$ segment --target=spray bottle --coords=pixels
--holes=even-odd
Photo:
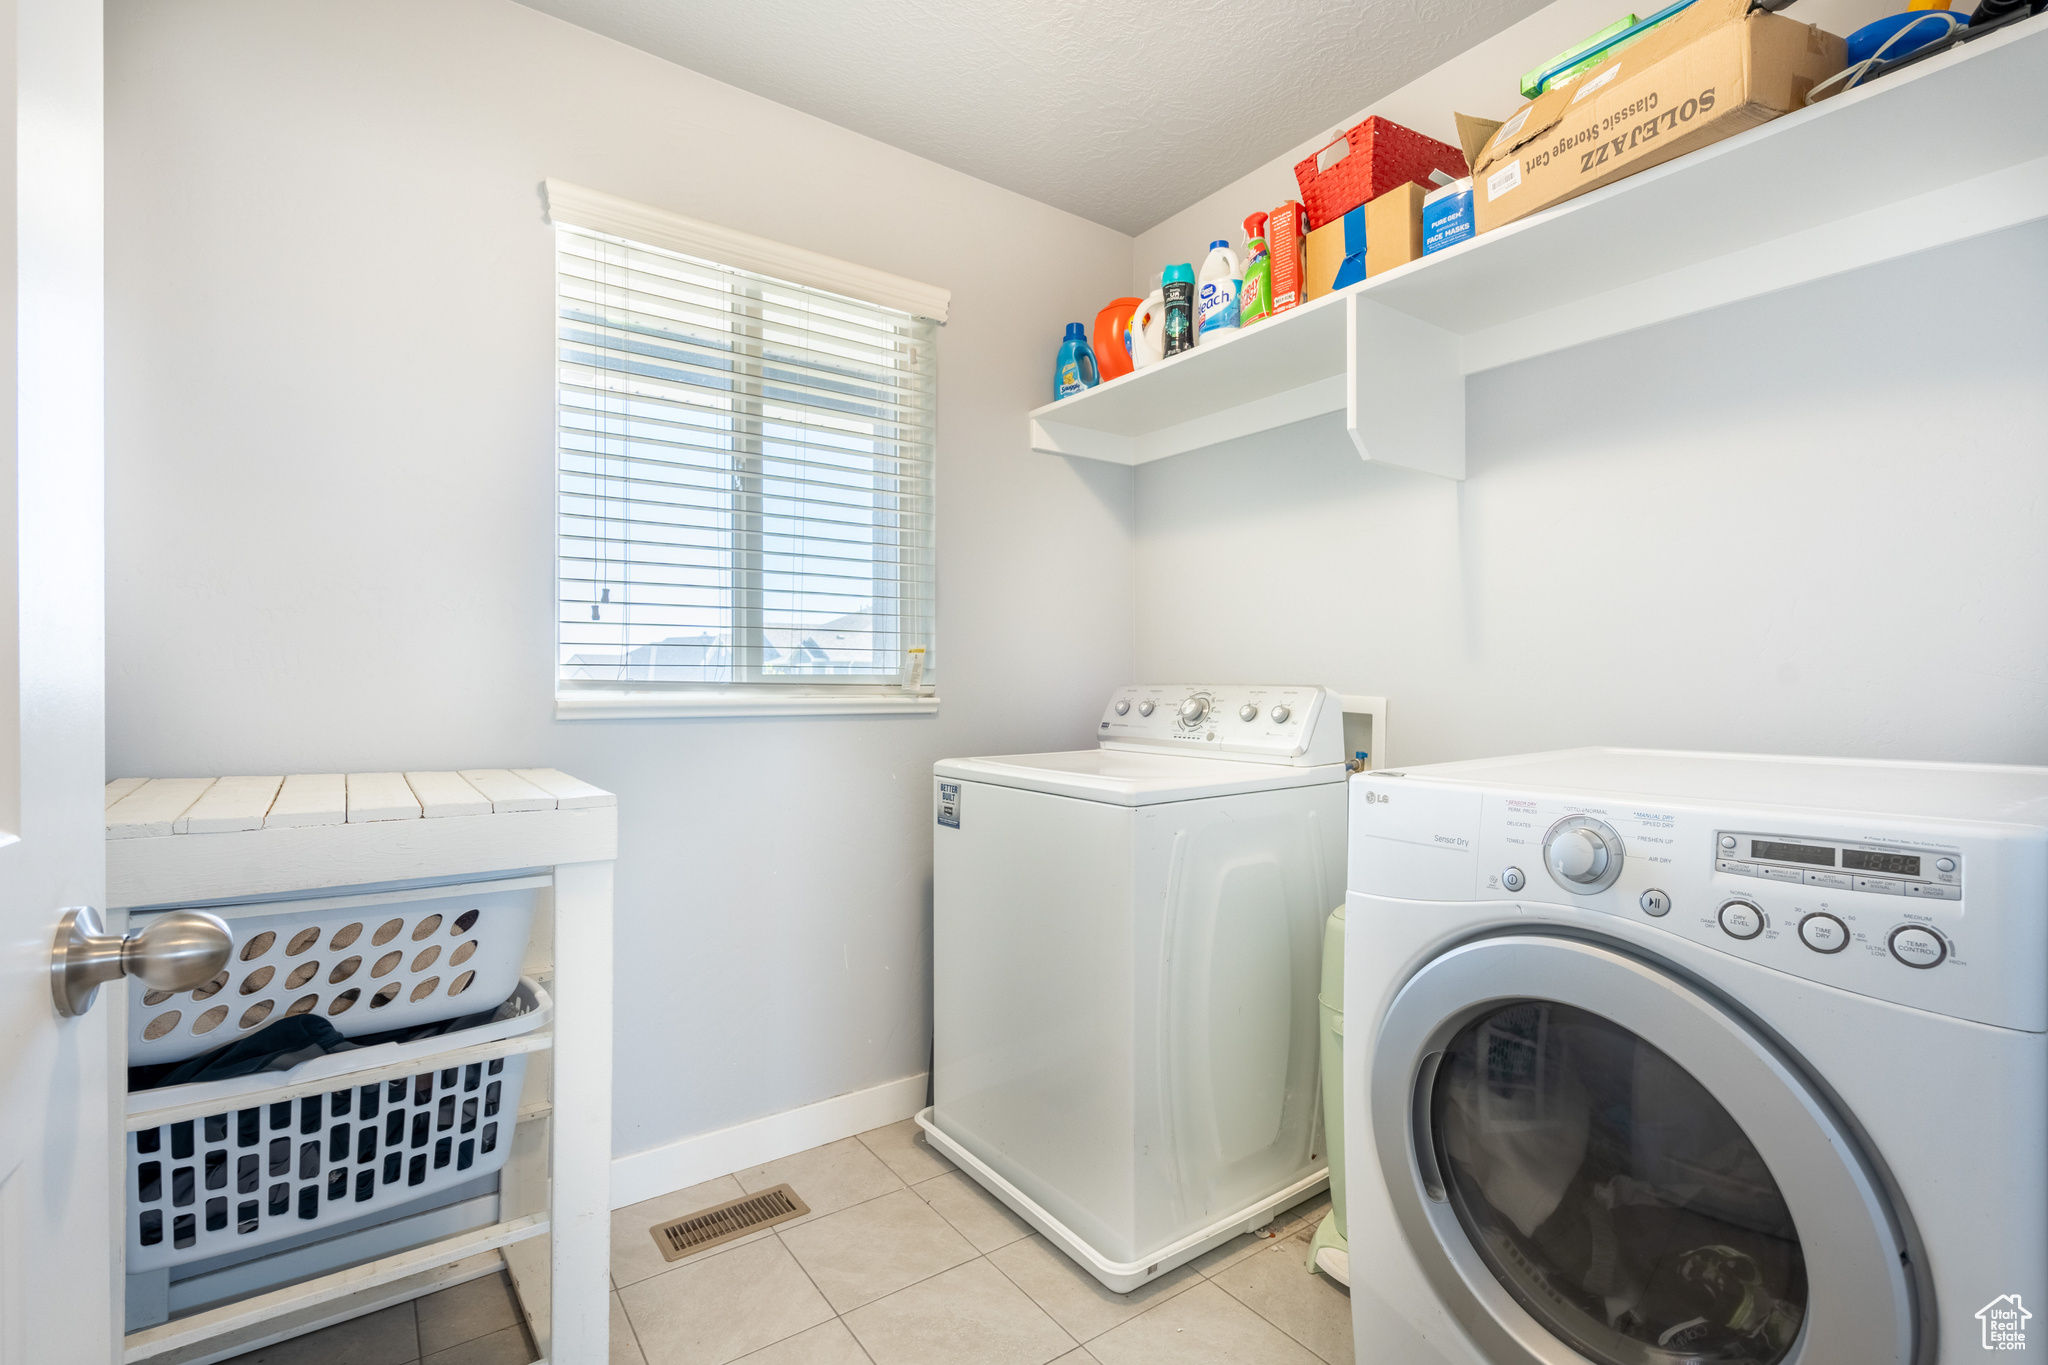
[[[1270,314],[1272,302],[1271,277],[1271,261],[1265,235],[1268,214],[1254,212],[1244,220],[1248,261],[1246,265],[1239,303],[1240,325],[1249,326]]]

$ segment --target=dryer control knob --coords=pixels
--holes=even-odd
[[[1939,966],[1947,959],[1947,944],[1940,936],[1926,928],[1914,924],[1896,928],[1889,936],[1888,945],[1892,954],[1897,961],[1910,967],[1927,969]]]
[[[1622,871],[1625,855],[1622,838],[1611,826],[1591,816],[1571,815],[1557,822],[1546,834],[1543,845],[1544,865],[1560,887],[1576,895],[1594,895],[1614,885]]]
[[[1126,700],[1119,700],[1115,706],[1116,713],[1120,716],[1127,714],[1130,709],[1130,703]]]
[[[1291,709],[1285,705],[1276,705],[1271,710],[1270,715],[1273,722],[1277,724],[1286,724],[1291,716]]]
[[[1240,708],[1238,713],[1241,720],[1248,723],[1256,720],[1259,713],[1258,706],[1248,703]]]
[[[1190,726],[1198,725],[1209,713],[1209,700],[1200,696],[1194,696],[1189,698],[1181,705],[1179,713],[1183,723]]]
[[[1138,709],[1141,716],[1148,717],[1152,714],[1155,708],[1153,702],[1147,700],[1140,703]]]
[[[1552,842],[1548,855],[1551,868],[1560,878],[1583,885],[1597,881],[1605,870],[1609,856],[1605,843],[1595,834],[1583,828],[1563,832]]]
[[[1762,911],[1752,903],[1740,900],[1733,900],[1724,904],[1718,914],[1718,921],[1722,930],[1731,937],[1745,941],[1757,938],[1765,929],[1765,920]]]

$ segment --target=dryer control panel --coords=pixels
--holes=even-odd
[[[1342,705],[1328,688],[1297,685],[1154,684],[1120,687],[1111,697],[1098,726],[1100,748],[1193,754],[1201,757],[1306,766],[1343,762]]]
[[[1371,773],[1350,780],[1349,884],[1354,891],[1409,901],[1513,901],[1531,918],[1562,910],[1567,923],[1585,913],[1628,921],[1630,938],[1653,946],[1657,935],[1670,934],[1784,972],[1898,1004],[2003,1027],[2048,1031],[2041,965],[2048,956],[2048,850],[2041,830],[2012,824],[1808,811],[1715,808],[1663,798],[1603,797],[1428,781],[1427,774]]]
[[[1501,895],[1521,870],[1526,883],[1518,898],[1597,909],[1784,970],[1899,1003],[1965,1015],[1984,1004],[1976,970],[1975,936],[1965,924],[1962,869],[1967,855],[1958,842],[1925,829],[1889,829],[1879,824],[1830,829],[1788,819],[1742,821],[1672,805],[1489,792],[1481,804],[1481,895]]]

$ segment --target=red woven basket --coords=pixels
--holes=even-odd
[[[1438,169],[1457,180],[1470,172],[1459,148],[1430,138],[1378,116],[1368,118],[1294,168],[1311,231],[1411,180],[1433,189],[1430,173]]]

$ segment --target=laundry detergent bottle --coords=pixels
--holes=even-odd
[[[1096,386],[1100,381],[1095,357],[1082,323],[1074,322],[1066,325],[1065,336],[1059,351],[1055,372],[1054,401]]]
[[[1237,330],[1240,325],[1239,299],[1243,284],[1243,267],[1227,240],[1212,241],[1198,278],[1199,330],[1204,337],[1212,333]]]
[[[1163,359],[1165,354],[1165,308],[1163,290],[1154,290],[1129,317],[1125,340],[1133,368],[1140,369]]]

